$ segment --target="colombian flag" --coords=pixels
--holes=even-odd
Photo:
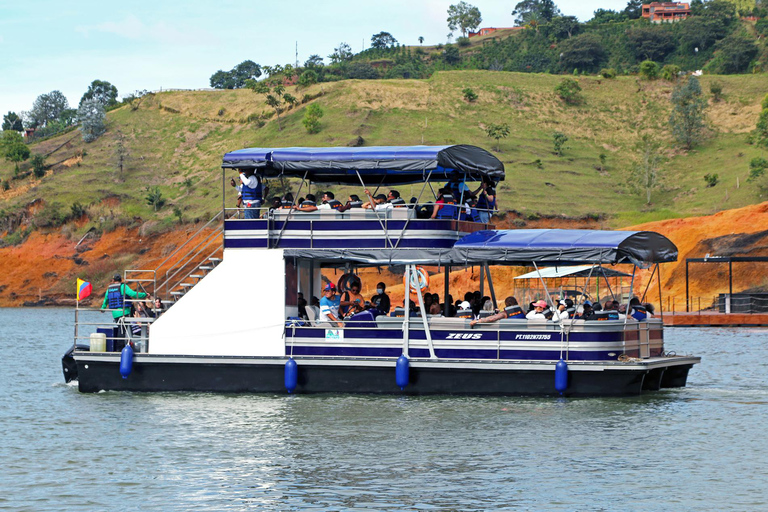
[[[77,281],[77,300],[80,301],[86,298],[91,294],[92,288],[91,283],[85,281],[78,278]]]

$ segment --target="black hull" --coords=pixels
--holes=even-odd
[[[511,369],[443,367],[410,367],[409,386],[402,390],[396,386],[394,360],[391,365],[324,364],[316,361],[311,365],[299,360],[297,394],[332,393],[356,394],[449,395],[556,396],[554,364],[548,365],[551,369]],[[120,377],[118,360],[90,361],[78,361],[79,387],[80,392],[97,392],[101,390],[114,390],[147,392],[178,391],[287,394],[284,384],[284,365],[277,363],[252,363],[150,362],[137,362],[127,380]],[[638,395],[646,388],[657,389],[661,383],[661,373],[645,368],[625,369],[594,371],[569,371],[568,387],[564,396],[625,396]],[[692,364],[676,368],[677,373],[686,375]],[[650,374],[653,381],[649,387],[645,380]],[[674,382],[680,384],[680,375]]]

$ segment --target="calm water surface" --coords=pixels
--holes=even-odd
[[[649,510],[768,510],[768,329],[668,329],[667,349],[704,356],[703,363],[690,372],[689,387],[626,399],[574,399],[222,395],[189,393],[145,394],[121,393],[81,394],[63,383],[59,359],[71,342],[71,309],[0,309],[0,506],[0,510],[60,511],[145,510]]]

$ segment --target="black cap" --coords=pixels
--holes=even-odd
[[[116,281],[120,281],[122,280],[120,275],[119,274],[115,274],[113,277],[113,280]]]

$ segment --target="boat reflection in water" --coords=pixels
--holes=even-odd
[[[534,395],[594,396],[601,395],[633,395],[662,388],[684,386],[690,369],[700,358],[665,354],[661,319],[606,316],[600,320],[545,320],[509,319],[470,325],[471,319],[428,314],[424,305],[425,266],[448,276],[449,270],[471,265],[481,268],[481,280],[487,283],[495,307],[499,307],[491,276],[491,266],[564,267],[584,264],[596,269],[605,264],[630,264],[634,270],[677,260],[677,248],[664,236],[651,232],[572,230],[494,230],[492,225],[480,223],[459,197],[436,218],[424,218],[418,206],[425,191],[458,175],[465,182],[496,183],[504,178],[503,164],[487,151],[469,145],[404,147],[245,149],[224,156],[224,182],[229,169],[254,169],[261,178],[290,177],[302,179],[297,198],[307,183],[385,186],[422,183],[415,207],[396,203],[378,209],[320,210],[309,213],[289,209],[261,209],[259,219],[244,219],[225,209],[220,215],[223,220],[223,259],[196,283],[178,294],[174,304],[135,340],[129,375],[121,377],[121,353],[80,350],[77,345],[64,357],[66,379],[77,378],[81,392],[108,390],[161,391],[171,390],[249,392]],[[339,269],[348,274],[367,267],[404,269],[406,304],[415,301],[418,313],[395,308],[391,315],[374,313],[346,320],[342,327],[318,321],[317,311],[307,306],[309,320],[299,318],[297,295],[320,296],[323,285],[322,269]],[[161,291],[155,271],[132,271],[154,276],[144,281]],[[545,286],[544,300],[556,307]]]

